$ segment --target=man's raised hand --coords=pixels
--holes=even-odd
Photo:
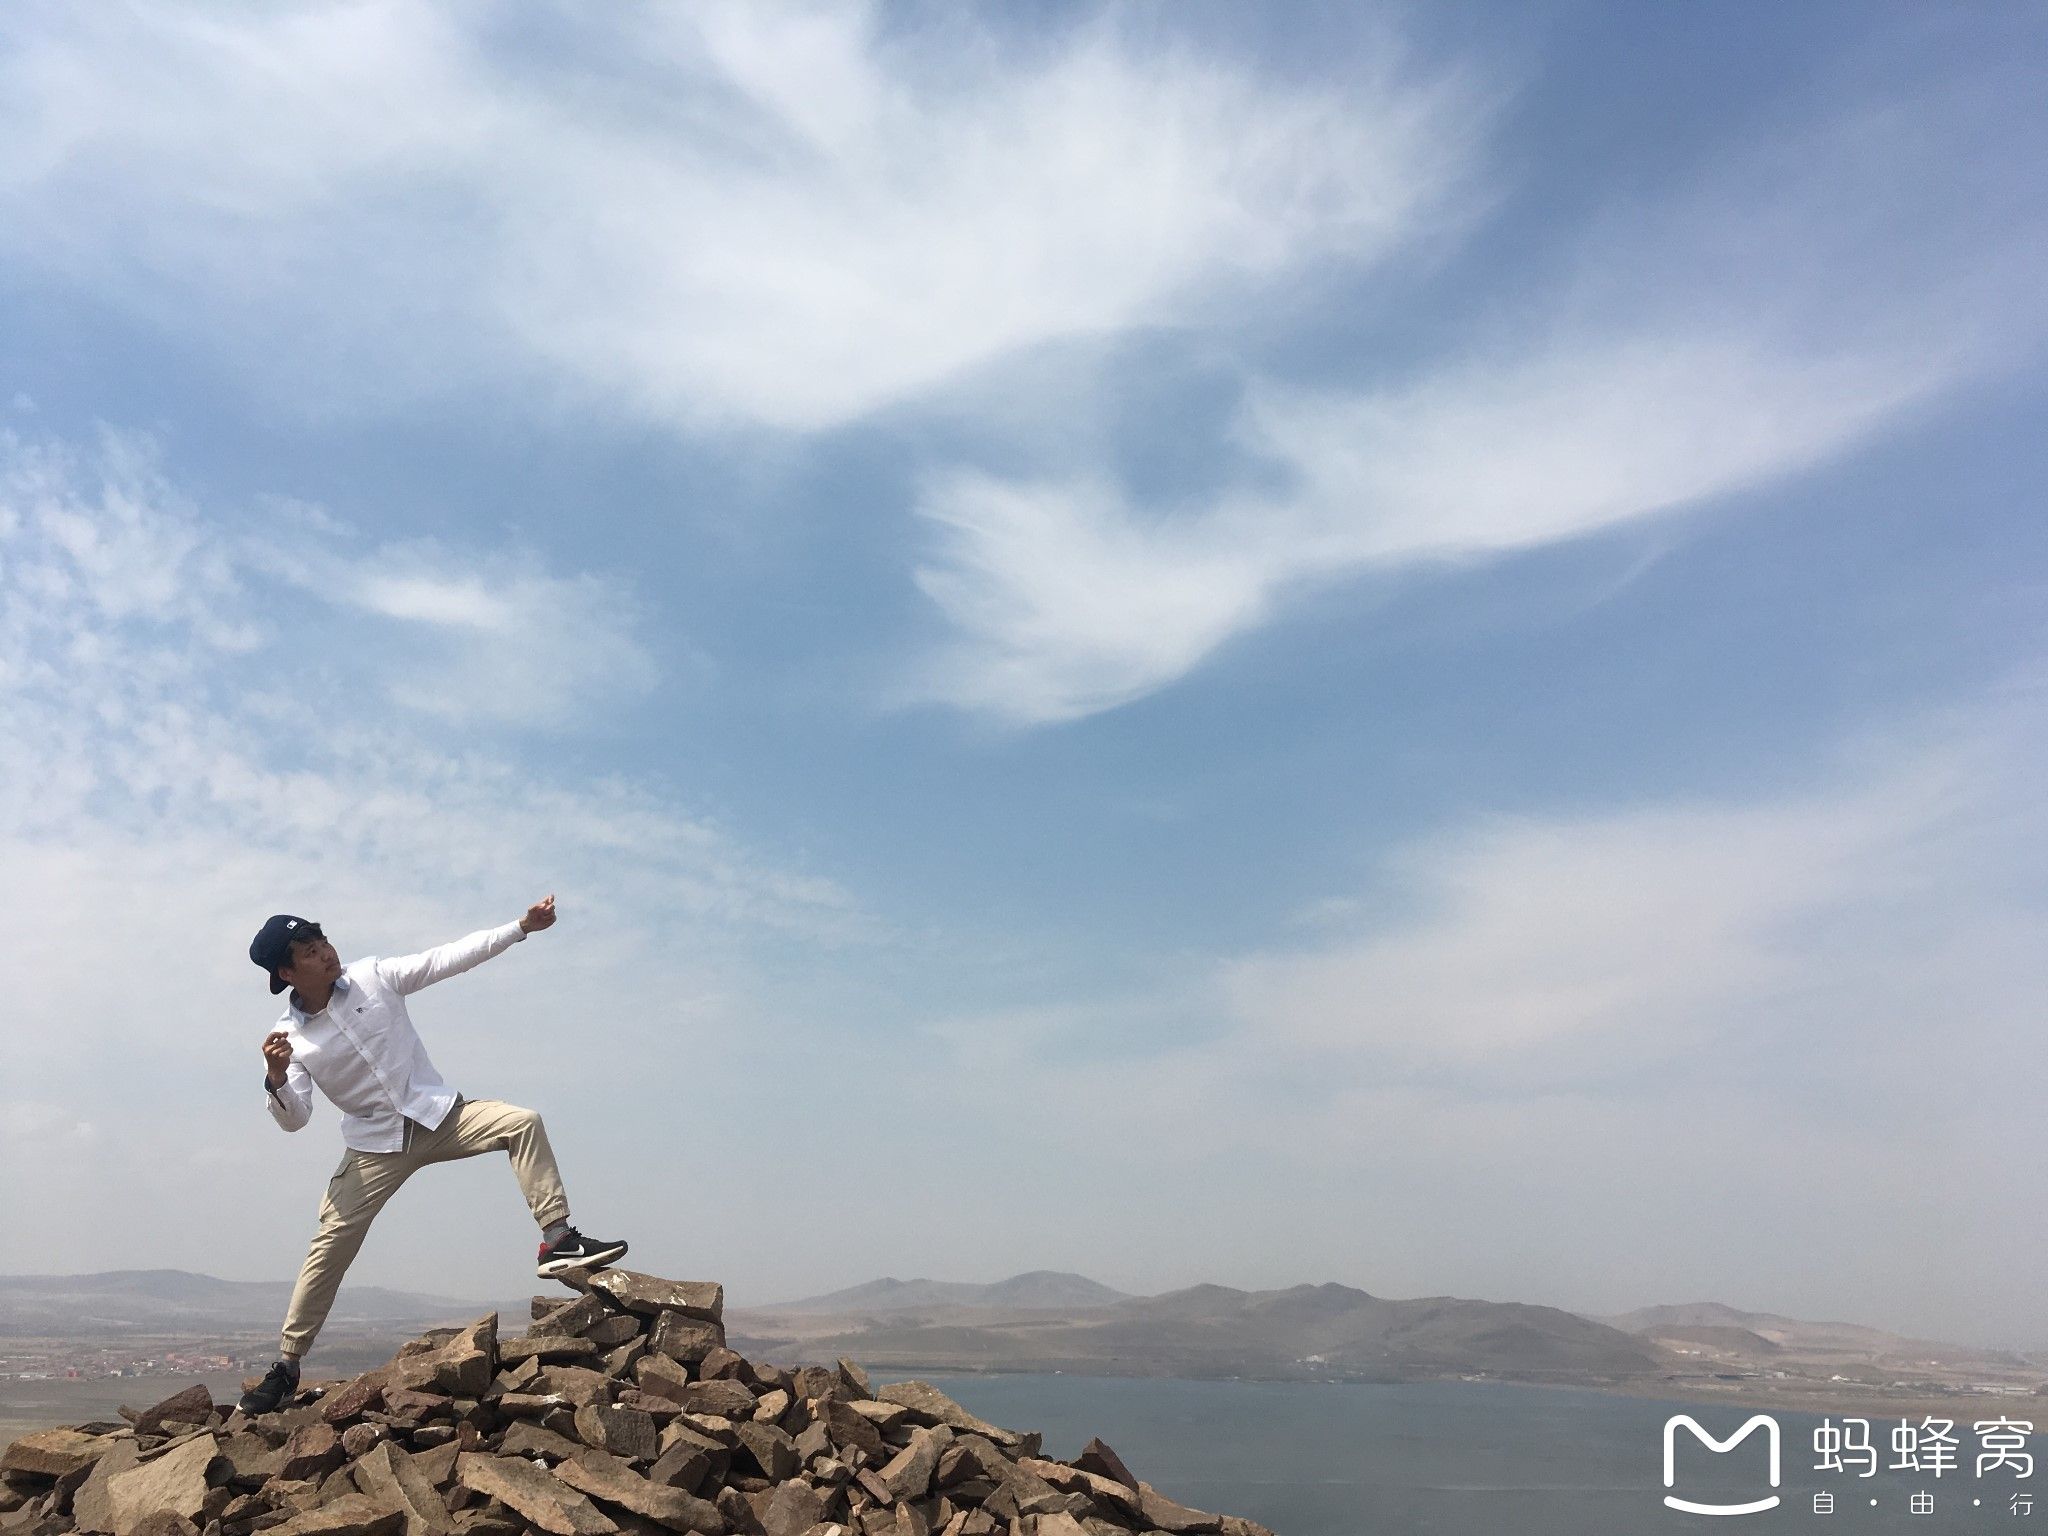
[[[286,1070],[292,1059],[293,1051],[285,1031],[273,1031],[263,1040],[262,1051],[266,1064],[268,1082],[274,1087],[283,1085],[286,1077]]]
[[[554,894],[551,893],[542,900],[531,905],[519,922],[522,932],[530,933],[551,927],[556,919]]]

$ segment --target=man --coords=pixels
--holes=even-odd
[[[360,960],[345,967],[317,923],[285,914],[269,918],[250,945],[250,959],[267,973],[272,994],[291,988],[285,1013],[263,1043],[268,1108],[280,1127],[294,1132],[309,1122],[314,1084],[341,1112],[345,1155],[322,1200],[318,1229],[294,1288],[282,1334],[280,1358],[239,1404],[246,1415],[274,1411],[298,1386],[300,1363],[323,1324],[345,1273],[377,1212],[413,1171],[428,1164],[505,1150],[542,1235],[536,1273],[543,1278],[604,1267],[627,1253],[626,1242],[588,1240],[569,1224],[569,1208],[544,1126],[536,1112],[496,1101],[469,1101],[446,1086],[428,1058],[410,1020],[405,998],[424,987],[467,970],[556,921],[552,893],[513,923],[480,931],[415,956]]]

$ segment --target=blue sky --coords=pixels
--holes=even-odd
[[[332,1113],[282,1139],[250,1092],[269,1002],[242,950],[269,911],[317,916],[350,955],[418,949],[559,893],[559,929],[422,1000],[416,1016],[452,1082],[545,1110],[586,1224],[628,1232],[650,1267],[723,1279],[740,1305],[891,1274],[973,1279],[1068,1267],[1133,1290],[1314,1281],[1604,1309],[1701,1298],[1990,1341],[2048,1342],[2032,1211],[2043,935],[2043,435],[2044,29],[2023,8],[1891,6],[883,7],[560,10],[365,4],[224,17],[204,7],[28,5],[0,28],[0,849],[12,1067],[0,1089],[0,1226],[40,1233],[37,1269],[176,1265],[263,1278],[295,1267],[333,1147]],[[519,1286],[525,1240],[505,1171],[476,1163],[424,1180],[381,1219],[358,1273],[386,1282],[496,1295]]]

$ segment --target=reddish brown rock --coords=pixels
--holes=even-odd
[[[532,1524],[557,1536],[607,1536],[618,1529],[617,1524],[597,1509],[586,1496],[555,1478],[547,1471],[523,1459],[472,1453],[459,1456],[455,1475],[464,1487],[498,1500]]]
[[[764,1536],[801,1536],[823,1520],[827,1511],[827,1504],[817,1491],[800,1479],[778,1483],[772,1488],[749,1496],[748,1502]]]
[[[698,1364],[706,1361],[714,1351],[724,1346],[725,1338],[722,1324],[690,1315],[678,1310],[667,1310],[658,1315],[647,1339],[648,1348],[654,1352],[685,1363]]]
[[[361,1491],[382,1506],[400,1511],[406,1536],[447,1536],[454,1526],[440,1494],[424,1468],[406,1452],[385,1441],[355,1463],[352,1474]]]
[[[319,1481],[341,1464],[345,1456],[339,1435],[331,1424],[322,1422],[304,1426],[292,1432],[283,1447],[278,1476],[286,1480]]]
[[[348,1492],[271,1528],[271,1536],[399,1536],[405,1522],[402,1513],[360,1493]]]
[[[601,1292],[626,1309],[650,1317],[668,1309],[713,1322],[722,1319],[724,1293],[722,1285],[715,1282],[675,1281],[627,1270],[613,1268],[591,1275],[587,1283],[593,1292]]]
[[[104,1533],[113,1531],[113,1508],[109,1488],[113,1478],[137,1465],[139,1460],[139,1447],[133,1438],[118,1438],[95,1462],[90,1473],[73,1495],[72,1512],[74,1529],[81,1532]]]
[[[875,1395],[882,1402],[898,1405],[924,1422],[947,1425],[952,1428],[975,1433],[1006,1449],[1017,1447],[1025,1439],[1022,1435],[988,1423],[972,1414],[937,1389],[922,1381],[913,1380],[889,1384],[878,1389]]]
[[[624,1461],[597,1450],[585,1450],[554,1467],[554,1475],[576,1490],[672,1529],[715,1536],[724,1529],[724,1521],[715,1505],[682,1489],[645,1478]]]
[[[1098,1437],[1091,1439],[1072,1463],[1076,1467],[1114,1480],[1136,1493],[1138,1481],[1114,1450]]]
[[[329,1423],[338,1425],[380,1406],[389,1377],[389,1368],[380,1368],[359,1376],[340,1389],[327,1395],[319,1404],[320,1416]]]
[[[1141,1515],[1147,1524],[1159,1530],[1181,1536],[1185,1533],[1221,1532],[1222,1516],[1195,1510],[1171,1500],[1141,1480],[1138,1489],[1141,1500]]]
[[[146,1515],[167,1509],[190,1519],[198,1517],[204,1507],[208,1490],[207,1473],[217,1454],[217,1443],[211,1434],[199,1434],[150,1461],[143,1462],[109,1480],[107,1495],[110,1502],[110,1523],[117,1536],[133,1536],[133,1527]]]
[[[634,1461],[651,1462],[659,1452],[659,1433],[652,1418],[643,1410],[602,1404],[592,1404],[576,1409],[575,1424],[578,1436],[585,1445]]]
[[[56,1477],[91,1468],[115,1442],[109,1437],[83,1433],[67,1427],[34,1432],[17,1439],[0,1452],[0,1471]]]
[[[172,1423],[191,1425],[204,1424],[214,1409],[209,1390],[202,1384],[194,1384],[134,1415],[132,1420],[135,1431],[139,1436],[165,1433],[165,1426]]]

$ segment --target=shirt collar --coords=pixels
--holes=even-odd
[[[302,1023],[314,1015],[307,1013],[301,1008],[297,991],[294,987],[287,993],[287,1006],[295,1021]],[[345,971],[336,980],[330,998],[345,994],[351,987],[350,979]]]

